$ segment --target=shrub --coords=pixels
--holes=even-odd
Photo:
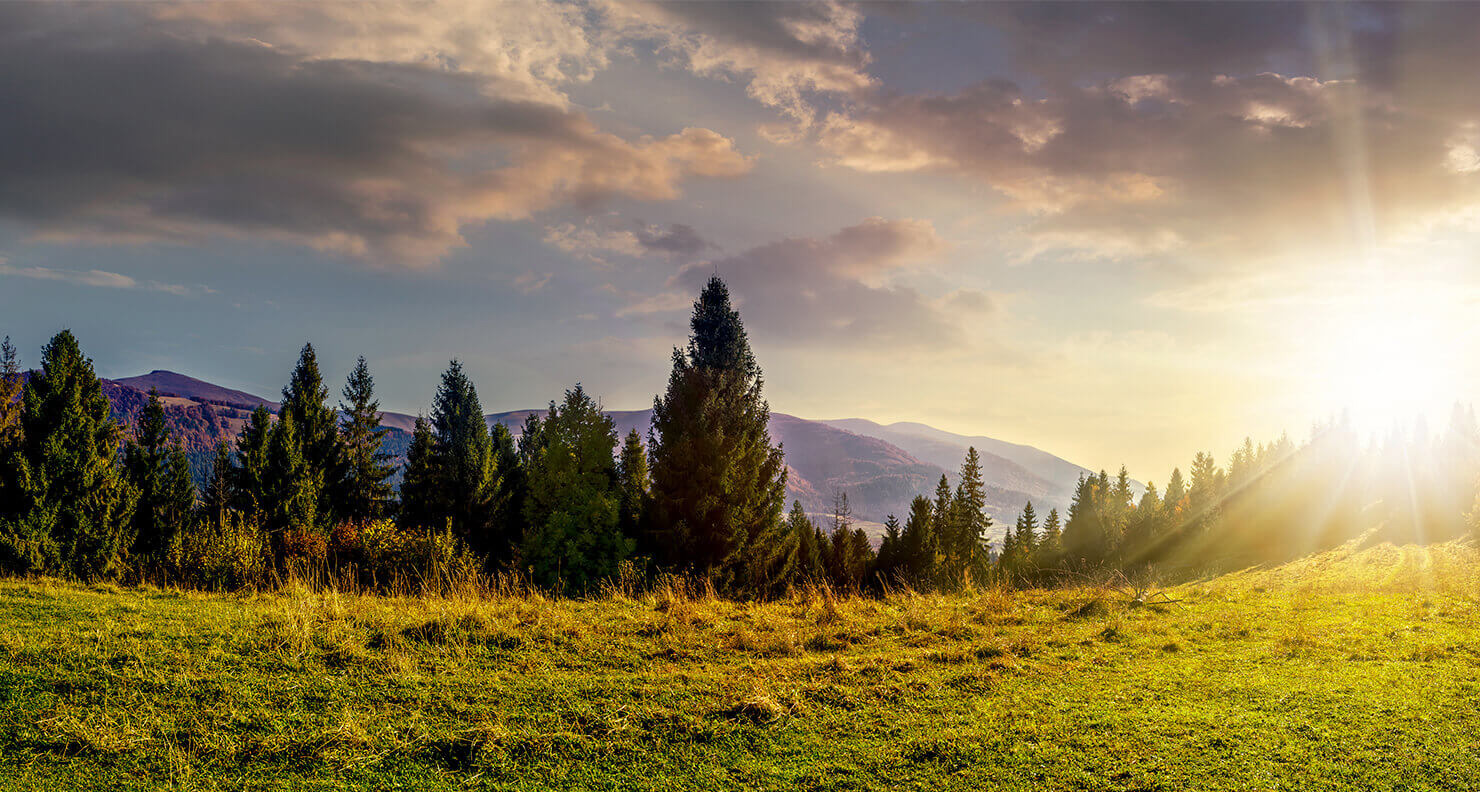
[[[214,590],[229,590],[266,587],[272,568],[270,550],[266,533],[254,522],[233,511],[228,511],[218,519],[208,520],[195,529],[178,532],[167,551],[164,565],[167,572],[178,584]]]
[[[431,590],[442,591],[477,579],[481,565],[465,544],[448,529],[433,531],[402,528],[391,520],[376,520],[363,523],[346,523],[335,527],[328,539],[328,551],[331,565],[338,567],[342,575],[349,574],[362,586],[389,591],[411,593]]]

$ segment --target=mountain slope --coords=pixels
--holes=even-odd
[[[144,375],[113,380],[116,384],[136,389],[146,393],[152,388],[156,388],[161,395],[181,397],[197,401],[241,408],[251,410],[262,404],[273,410],[277,409],[278,403],[247,393],[222,387],[178,373],[164,370],[156,370]]]
[[[1040,449],[981,436],[965,436],[946,432],[920,423],[904,422],[885,425],[862,419],[821,420],[827,425],[879,438],[898,446],[922,460],[943,466],[958,464],[968,447],[976,447],[979,453],[1007,461],[1013,466],[993,471],[987,478],[1033,497],[1062,506],[1066,504],[1080,475],[1088,475],[1091,471]]]

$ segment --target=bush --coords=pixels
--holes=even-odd
[[[328,539],[330,565],[338,568],[342,576],[347,572],[364,587],[401,593],[441,591],[476,579],[482,565],[462,541],[449,530],[435,531],[402,528],[391,520],[376,520],[363,523],[347,523],[336,526]]]
[[[177,584],[213,590],[230,590],[266,587],[272,570],[271,553],[266,534],[258,525],[234,511],[227,511],[218,519],[208,520],[194,529],[178,532],[167,552],[164,565],[166,572]]]

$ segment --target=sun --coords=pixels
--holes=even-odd
[[[1421,417],[1431,422],[1446,415],[1455,401],[1468,401],[1459,376],[1465,365],[1460,353],[1462,326],[1449,300],[1431,293],[1426,300],[1396,288],[1392,293],[1334,302],[1327,310],[1316,312],[1304,338],[1288,338],[1289,343],[1303,346],[1301,378],[1309,388],[1312,406],[1330,416],[1345,415],[1362,434],[1375,435],[1397,428],[1409,431]]]

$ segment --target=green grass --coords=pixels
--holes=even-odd
[[[1470,546],[1343,550],[1274,570],[1242,573],[1172,590],[1177,605],[1132,608],[1119,592],[1093,589],[831,600],[815,596],[756,606],[666,593],[559,602],[531,596],[449,599],[400,599],[291,591],[266,595],[230,596],[0,580],[0,788],[37,790],[194,788],[797,789],[1181,790],[1474,789],[1480,782],[1480,559]]]

